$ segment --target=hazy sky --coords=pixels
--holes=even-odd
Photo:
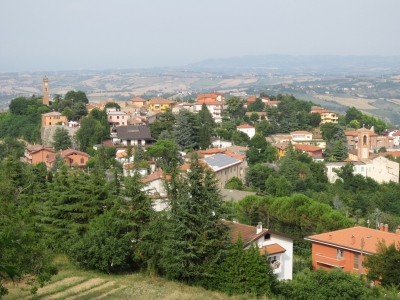
[[[301,55],[326,54],[345,55],[400,55],[400,0],[202,0],[27,0],[0,0],[0,71],[50,71],[54,70],[124,68],[184,65],[211,58],[223,58],[246,55],[280,54]]]

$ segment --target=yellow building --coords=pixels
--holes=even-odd
[[[175,106],[176,102],[171,100],[160,98],[152,98],[147,102],[150,111],[161,111],[163,112],[168,109],[171,109]]]
[[[68,118],[66,116],[62,116],[61,113],[57,112],[50,112],[48,113],[42,114],[42,126],[46,126],[55,125],[60,122],[66,123],[68,122]]]

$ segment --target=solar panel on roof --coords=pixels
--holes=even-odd
[[[228,156],[224,154],[217,154],[210,157],[204,159],[205,162],[213,168],[215,169],[219,169],[232,164],[239,162],[239,160],[232,157]]]

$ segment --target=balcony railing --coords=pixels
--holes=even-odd
[[[326,256],[320,253],[319,253],[317,254],[316,255],[316,262],[319,263],[331,266],[337,267],[341,267],[341,268],[345,266],[345,258],[339,258],[341,257],[334,258]]]

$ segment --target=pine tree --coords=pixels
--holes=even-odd
[[[204,278],[213,275],[206,272],[207,268],[217,260],[221,252],[228,248],[229,242],[228,229],[222,222],[222,197],[218,190],[217,182],[213,174],[210,170],[205,170],[204,164],[200,162],[196,154],[191,157],[190,171],[182,178],[176,171],[171,174],[170,186],[167,189],[169,193],[170,205],[169,231],[163,246],[162,255],[163,255],[162,264],[163,269],[168,278],[175,279],[191,283],[198,282]]]

